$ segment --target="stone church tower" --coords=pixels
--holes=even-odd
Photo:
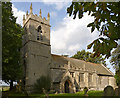
[[[33,86],[32,86],[40,76],[45,76],[50,75],[50,70],[51,58],[51,54],[50,37],[50,27],[49,20],[50,22],[50,17],[49,12],[47,18],[48,19],[42,18],[41,13],[41,9],[39,15],[39,16],[33,14],[32,9],[32,4],[31,4],[30,8],[30,12],[29,15],[27,10],[26,17],[26,19],[24,14],[23,19],[23,25],[24,31],[23,42],[22,55],[24,59],[23,58],[24,72],[24,80],[25,87],[27,91],[31,91],[31,90]]]

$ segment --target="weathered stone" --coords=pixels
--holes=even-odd
[[[47,98],[49,98],[49,96],[45,89],[43,88],[42,87],[43,92]]]
[[[114,96],[114,90],[112,86],[108,86],[104,88],[104,96]]]
[[[58,92],[55,92],[55,94],[58,94]]]
[[[50,89],[49,94],[53,94],[57,92],[55,90],[51,90]]]
[[[119,89],[117,88],[115,88],[115,96],[119,96]]]

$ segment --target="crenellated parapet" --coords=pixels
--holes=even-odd
[[[50,26],[50,14],[48,12],[47,19],[44,17],[42,19],[42,13],[40,8],[39,17],[37,14],[33,14],[32,2],[30,8],[30,12],[29,14],[27,10],[26,14],[26,18],[24,14],[23,16],[23,28],[25,25],[30,19],[41,23],[46,25]]]

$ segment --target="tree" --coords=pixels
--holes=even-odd
[[[104,59],[101,55],[98,57],[93,55],[95,54],[92,53],[87,51],[87,52],[84,50],[80,50],[82,51],[78,51],[74,56],[73,54],[72,58],[83,60],[89,62],[96,63],[98,64],[103,63],[106,67],[106,63],[105,58]]]
[[[20,63],[20,49],[22,45],[22,29],[20,25],[16,24],[16,19],[13,15],[12,10],[12,3],[8,2],[2,2],[2,66],[3,64],[2,69],[2,77],[3,81],[8,82],[6,83],[10,83],[10,91],[13,87],[13,81],[19,80],[21,78],[22,74],[22,67]]]
[[[112,65],[113,65],[116,70],[115,78],[116,78],[117,85],[119,85],[120,87],[120,45],[118,45],[118,47],[112,52],[112,56],[110,61]]]
[[[93,22],[88,24],[87,27],[91,27],[91,34],[96,28],[99,32],[99,38],[94,40],[94,41],[86,47],[89,49],[93,47],[94,56],[95,55],[99,56],[101,54],[106,56],[107,58],[110,57],[111,53],[111,51],[112,49],[117,47],[118,43],[117,42],[120,38],[120,21],[118,19],[119,15],[117,14],[120,13],[119,6],[119,2],[98,2],[100,0],[95,1],[97,2],[73,2],[72,3],[67,9],[67,13],[69,13],[69,16],[73,15],[73,19],[77,18],[76,17],[77,14],[80,20],[82,18],[84,13],[88,12],[88,15],[94,16],[94,20]]]
[[[119,4],[120,2],[99,2],[99,0],[94,0],[94,2],[72,2],[72,4],[67,9],[67,13],[69,13],[69,16],[74,15],[73,20],[74,18],[75,20],[77,13],[80,20],[82,18],[84,13],[88,12],[88,15],[94,16],[94,20],[93,22],[88,24],[87,27],[91,27],[91,34],[96,28],[99,32],[99,38],[94,40],[94,41],[86,47],[89,49],[93,47],[94,57],[95,55],[99,56],[101,54],[106,56],[107,58],[111,56],[111,50],[117,47],[118,43],[118,41],[120,38],[120,26],[119,15],[118,15],[120,12],[119,8]],[[120,91],[120,84],[119,86],[119,93]],[[114,0],[117,1],[119,0]],[[119,75],[120,77],[120,72]]]
[[[111,57],[112,55],[110,62],[114,67],[116,70],[119,70],[120,66],[120,45],[118,45],[118,47],[113,51]]]

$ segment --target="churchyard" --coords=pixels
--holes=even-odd
[[[82,97],[83,96],[88,97],[89,96],[91,98],[96,97],[103,98],[103,96],[112,96],[112,98],[117,98],[118,96],[118,89],[114,89],[110,86],[106,86],[108,87],[105,87],[104,91],[91,91],[93,90],[90,91],[87,89],[86,88],[82,91],[81,91],[74,93],[56,93],[58,92],[54,93],[46,93],[46,92],[39,94],[41,93],[32,93],[27,96],[32,97],[41,97],[39,98],[43,97],[42,98],[48,97],[47,98],[51,97],[49,98],[54,97]],[[10,90],[3,87],[3,91],[2,94],[3,98],[5,96],[12,96],[17,97],[22,96],[20,97],[25,96],[26,96],[26,94],[22,92],[17,92],[17,90],[9,91]]]
[[[103,96],[108,97],[112,96],[112,98],[120,97],[120,90],[116,86],[115,82],[117,83],[120,88],[120,70],[116,70],[116,76],[112,73],[109,69],[100,62],[99,64],[95,64],[98,60],[94,62],[88,63],[88,61],[81,61],[84,59],[79,58],[79,61],[74,58],[66,57],[64,56],[54,55],[51,53],[50,32],[51,23],[50,22],[50,15],[48,11],[47,19],[42,17],[40,8],[39,16],[33,13],[32,3],[31,2],[29,14],[26,7],[26,18],[23,14],[23,28],[16,23],[16,19],[13,15],[12,10],[12,3],[2,2],[2,27],[3,41],[2,46],[3,44],[4,49],[2,57],[3,57],[2,62],[3,66],[2,67],[2,75],[3,73],[2,79],[10,83],[10,87],[0,87],[0,92],[2,92],[2,97],[23,97],[27,98],[32,97],[34,98],[39,97],[47,98],[56,97],[64,97],[79,98],[81,97],[92,98],[96,97],[103,98]],[[120,23],[118,23],[118,19],[113,17],[113,20],[117,19],[115,24],[113,25],[108,18],[109,15],[111,18],[111,12],[108,11],[104,13],[110,13],[110,14],[99,17],[99,14],[105,11],[100,12],[96,10],[97,15],[93,14],[96,18],[94,22],[87,25],[87,27],[91,27],[91,33],[97,28],[101,34],[101,36],[98,40],[96,36],[93,43],[87,45],[88,49],[91,49],[94,44],[93,51],[95,52],[91,58],[96,55],[97,57],[101,55],[106,55],[107,58],[111,56],[110,53],[113,48],[117,48],[117,43],[115,42],[119,40],[118,26],[115,25]],[[116,12],[115,13],[118,18],[118,13],[119,9],[115,10],[118,6],[118,4],[110,4],[106,3],[106,7],[110,5],[112,6],[111,11]],[[106,20],[108,20],[108,30],[99,30],[101,26],[100,24]],[[79,45],[84,38],[85,43],[93,40],[93,39],[87,40],[88,36],[85,38],[81,37],[81,38],[78,37],[78,34],[74,34],[78,39],[83,39],[78,41]],[[89,12],[94,12],[95,8],[91,8],[92,6],[90,2],[85,10],[90,6]],[[117,55],[119,51],[113,54],[117,59],[111,62],[118,62],[118,55]],[[67,13],[71,13],[73,8],[73,3],[71,8],[68,7]],[[12,82],[20,80],[15,87]],[[77,46],[76,41],[69,46],[74,47],[75,43]],[[62,27],[63,33],[68,31]],[[82,13],[79,17],[80,18],[84,17]],[[81,32],[80,37],[83,33],[83,30],[81,28]],[[97,7],[102,9],[101,4]],[[100,38],[105,36],[109,39]],[[67,36],[72,39],[76,37]],[[118,65],[117,67],[120,68],[118,63],[113,66]],[[78,9],[78,4],[74,4]],[[105,28],[106,24],[101,27]],[[24,35],[20,34],[24,31]],[[79,11],[84,13],[84,10]],[[73,24],[71,28],[76,24],[72,23]],[[63,19],[67,18],[65,15]],[[94,7],[98,5],[94,4]],[[75,18],[77,13],[75,14],[74,12]],[[73,33],[76,31],[73,29]],[[80,21],[78,24],[83,22]],[[70,38],[69,42],[72,40]],[[45,81],[40,81],[43,79]],[[38,86],[36,83],[37,80]],[[45,10],[42,12],[46,12]],[[67,25],[64,27],[68,27]],[[80,6],[84,7],[83,5]],[[100,42],[103,41],[103,43]],[[58,42],[55,43],[58,44]],[[67,41],[63,42],[64,43]],[[76,12],[76,8],[75,11]],[[22,58],[21,57],[22,54]],[[22,63],[21,60],[22,59]],[[115,78],[116,77],[116,81]]]
[[[81,92],[78,92],[74,94],[69,93],[65,93],[61,94],[63,93],[57,94],[50,94],[48,95],[52,97],[53,96],[65,96],[63,97],[67,96],[65,97],[74,96],[84,96],[84,92],[83,91],[79,91]],[[7,92],[3,92],[2,95],[4,96],[8,95],[6,96],[25,96],[25,94],[21,93],[10,92],[10,93],[6,91]],[[88,94],[90,96],[102,96],[103,95],[103,91],[89,91]],[[33,94],[35,93],[28,95],[30,96],[42,97],[46,97],[45,94]]]

